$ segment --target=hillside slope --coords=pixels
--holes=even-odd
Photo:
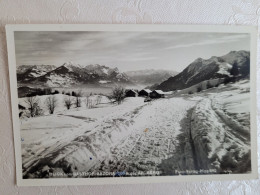
[[[172,77],[158,85],[156,88],[165,91],[169,91],[182,89],[186,88],[203,81],[212,79],[232,77],[232,74],[236,74],[243,78],[249,76],[250,68],[250,53],[247,51],[232,51],[224,56],[218,57],[214,56],[207,60],[200,58],[197,59],[193,62],[180,73],[176,76]]]

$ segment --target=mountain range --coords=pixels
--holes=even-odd
[[[104,66],[96,64],[97,65],[92,65],[84,66],[70,62],[68,62],[58,67],[50,65],[33,65],[35,66],[27,65],[22,65],[17,68],[17,75],[18,83],[25,84],[32,83],[36,85],[40,85],[48,87],[62,87],[60,86],[66,87],[75,85],[86,84],[95,84],[118,83],[132,83],[129,79],[124,73],[120,73],[117,68],[111,68]]]
[[[51,71],[57,68],[56,66],[52,65],[21,65],[17,67],[17,78],[18,82],[26,82],[30,81],[35,78],[46,74]]]
[[[18,66],[17,71],[17,79],[20,86],[26,86],[29,84],[48,87],[66,87],[75,86],[83,84],[92,84],[100,86],[109,86],[117,84],[128,86],[143,85],[143,86],[150,85],[161,82],[176,74],[176,72],[164,70],[145,70],[124,72],[120,72],[118,68],[111,68],[107,66],[97,64],[84,66],[76,63],[68,62],[58,67],[53,65],[24,65]]]
[[[17,79],[20,87],[25,86],[58,87],[69,87],[90,84],[97,86],[110,87],[115,85],[132,86],[132,87],[142,85],[152,89],[156,89],[166,91],[170,91],[184,89],[203,81],[218,78],[232,78],[235,74],[241,78],[249,76],[250,68],[250,53],[247,51],[232,51],[225,55],[218,57],[214,56],[208,59],[198,58],[186,67],[182,72],[178,73],[174,71],[164,70],[156,70],[150,69],[124,72],[120,72],[118,68],[111,68],[107,66],[97,64],[84,66],[79,64],[76,64],[71,62],[65,63],[58,67],[53,65],[22,65],[17,67]]]
[[[233,77],[234,72],[236,72],[236,76],[239,76],[240,78],[249,77],[250,67],[250,52],[241,50],[243,51],[232,51],[227,54],[223,56],[219,57],[214,56],[208,59],[204,59],[200,58],[197,59],[189,65],[180,73],[175,76],[171,77],[165,81],[155,87],[155,89],[166,91],[172,91],[177,90],[184,89],[201,82],[207,80],[218,78],[228,78]]]

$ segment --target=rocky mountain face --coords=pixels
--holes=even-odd
[[[102,85],[111,83],[123,83],[121,84],[132,83],[129,79],[126,74],[119,72],[118,68],[110,68],[105,66],[97,65],[93,65],[83,66],[78,64],[74,64],[71,62],[62,64],[64,65],[57,67],[47,69],[50,71],[41,72],[41,74],[35,74],[33,73],[39,71],[40,73],[41,69],[38,70],[37,67],[33,68],[28,68],[22,67],[16,72],[19,76],[18,83],[32,83],[49,87],[59,87],[63,86],[66,87],[75,85],[86,84],[97,84]]]
[[[156,87],[156,88],[164,91],[168,91],[184,89],[201,82],[207,80],[218,78],[224,78],[238,76],[241,78],[249,76],[250,68],[250,53],[247,51],[232,51],[224,56],[218,57],[214,56],[209,59],[205,59],[199,58],[193,62],[180,73],[175,76],[171,77]]]
[[[57,68],[56,66],[52,65],[21,65],[17,67],[17,78],[18,82],[27,82],[34,78],[39,77],[46,74],[47,73]]]
[[[143,70],[131,71],[125,72],[126,74],[133,82],[134,83],[148,86],[149,85],[159,84],[171,77],[177,75],[175,74],[179,74],[177,72],[168,70],[163,70],[145,69],[147,70]]]

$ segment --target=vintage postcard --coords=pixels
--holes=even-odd
[[[7,37],[10,77],[13,125],[16,159],[17,181],[18,185],[82,185],[124,183],[141,183],[187,181],[249,179],[257,178],[256,115],[256,31],[255,27],[220,26],[145,25],[8,25],[7,30]]]

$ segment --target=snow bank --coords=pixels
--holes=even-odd
[[[195,151],[197,158],[198,167],[202,168],[203,169],[208,169],[215,168],[213,164],[210,161],[210,159],[216,151],[215,150],[224,140],[224,132],[222,126],[222,124],[217,122],[216,119],[215,113],[210,108],[210,102],[209,98],[204,100],[200,101],[195,108],[193,114],[192,112],[191,129],[191,136],[195,146]]]
[[[250,134],[250,127],[248,124],[247,126],[242,124],[236,120],[232,117],[230,116],[221,109],[220,110],[221,106],[220,103],[216,100],[214,101],[213,99],[212,106],[212,107],[214,110],[218,115],[228,126],[232,126],[234,130],[242,134],[248,138],[249,140]],[[249,106],[246,104],[244,105],[246,105],[244,110],[246,111],[247,110]],[[239,110],[241,109],[235,108]]]
[[[197,161],[198,167],[205,169],[209,169],[214,168],[218,170],[218,172],[222,173],[226,170],[232,170],[245,172],[251,169],[250,162],[250,146],[246,139],[241,135],[233,131],[236,131],[219,117],[217,113],[213,109],[211,105],[211,99],[207,98],[200,101],[194,109],[192,114],[191,129],[191,136],[194,143],[195,149],[195,156],[197,157]]]
[[[242,80],[234,84],[229,84],[225,87],[229,90],[220,91],[216,94],[212,94],[211,98],[212,100],[212,106],[215,111],[218,115],[223,121],[230,126],[232,126],[234,130],[239,132],[241,133],[248,138],[249,137],[250,129],[250,84],[249,80]]]

